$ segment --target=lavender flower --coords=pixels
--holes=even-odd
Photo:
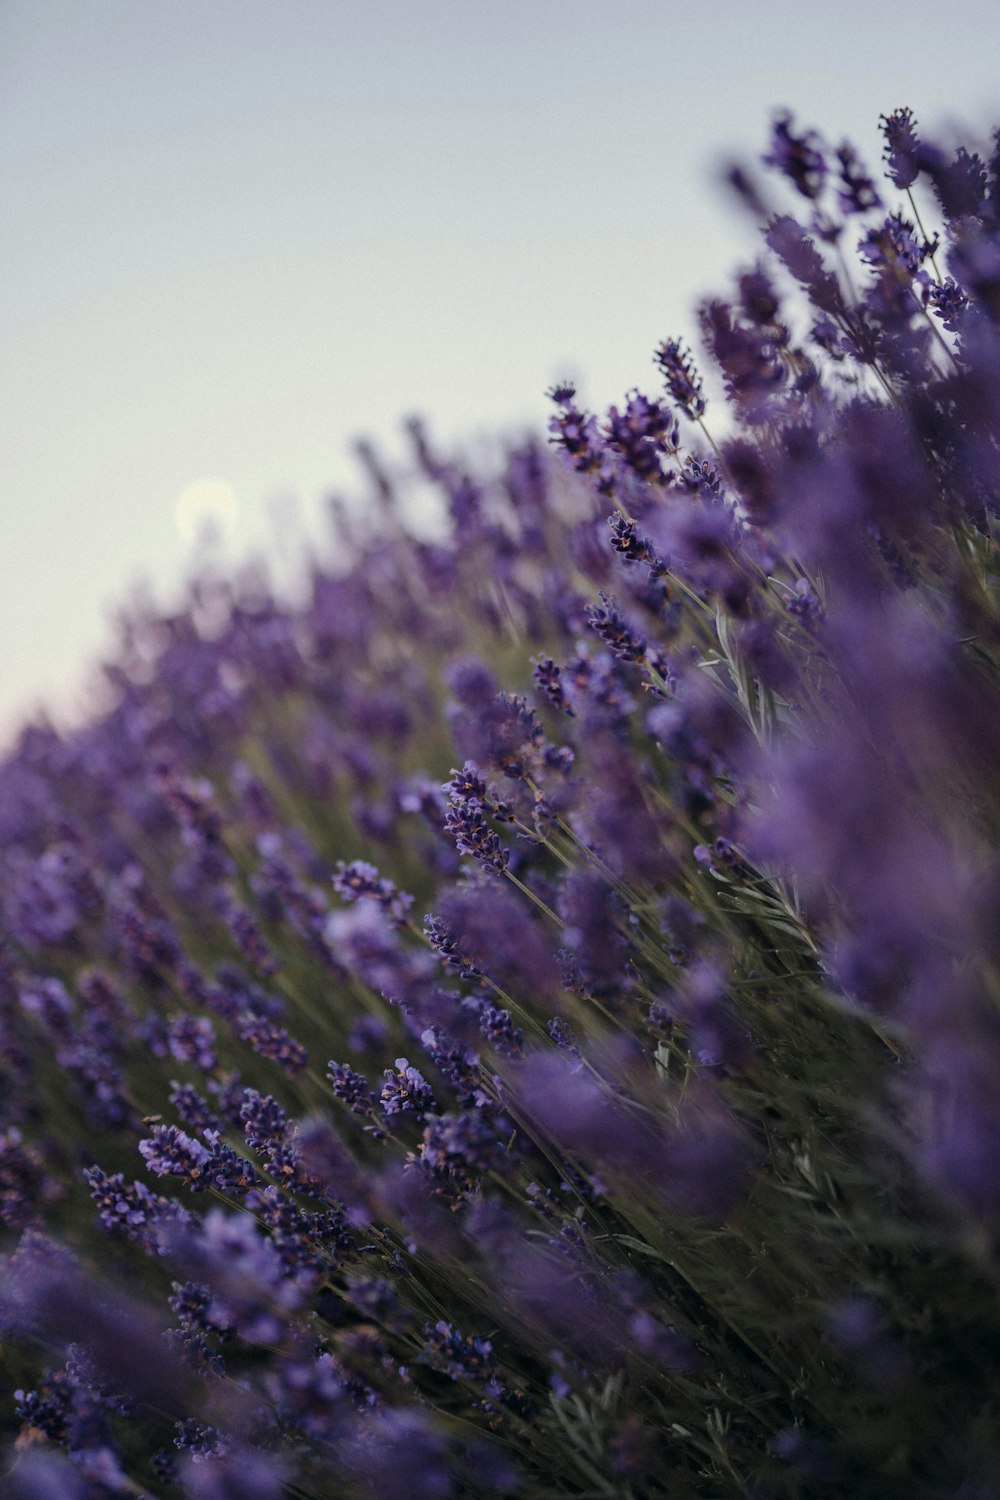
[[[0,1411],[6,1488],[44,1500],[183,1491],[197,1500],[277,1500],[278,1494],[479,1497],[859,1494],[974,1500],[993,1494],[1000,1453],[988,1415],[999,1405],[995,1253],[1000,1222],[997,836],[1000,825],[1000,632],[995,545],[1000,506],[1000,144],[922,142],[907,109],[882,117],[889,196],[853,151],[777,115],[765,161],[794,190],[780,198],[745,167],[728,174],[760,231],[728,288],[703,301],[696,319],[721,406],[711,425],[694,355],[671,339],[654,354],[665,388],[590,414],[567,383],[553,389],[552,454],[537,438],[511,444],[492,467],[449,456],[412,422],[413,477],[361,446],[372,506],[335,509],[336,562],[313,558],[308,598],[282,602],[263,576],[199,577],[171,616],[138,605],[123,617],[101,708],[79,729],[28,728],[0,761],[0,1327],[14,1395]],[[410,535],[410,482],[438,507],[434,540]],[[155,1192],[158,1177],[179,1180],[184,1202]]]
[[[789,179],[800,194],[810,200],[815,200],[822,191],[828,170],[820,140],[815,131],[809,130],[798,136],[792,131],[793,117],[790,112],[782,112],[777,116],[773,126],[771,150],[764,158],[765,164],[775,167]]]
[[[383,1084],[380,1095],[381,1106],[387,1117],[405,1113],[425,1114],[434,1106],[433,1092],[418,1069],[410,1064],[404,1056],[396,1059],[394,1070],[386,1069],[383,1073]]]
[[[646,657],[647,641],[634,631],[620,610],[615,599],[601,591],[601,605],[587,607],[587,620],[591,627],[607,644],[615,656],[624,661],[642,663]]]
[[[909,188],[915,180],[919,169],[918,164],[919,142],[916,133],[916,121],[910,108],[900,108],[887,115],[880,116],[880,123],[884,140],[883,156],[889,177],[897,188],[904,189]]]
[[[656,352],[655,359],[664,377],[668,392],[678,409],[695,421],[703,416],[706,408],[701,379],[694,367],[691,354],[677,340],[667,340],[660,345]]]
[[[170,1175],[182,1177],[196,1191],[207,1185],[205,1181],[206,1169],[213,1159],[213,1152],[177,1127],[170,1125],[156,1125],[150,1137],[140,1142],[139,1150],[150,1171],[159,1176]]]
[[[376,900],[392,916],[400,922],[404,922],[414,899],[407,894],[398,891],[392,882],[380,876],[375,867],[363,861],[356,860],[347,865],[341,864],[334,878],[334,887],[345,900],[353,901],[366,897]]]
[[[503,1123],[486,1110],[476,1109],[434,1118],[425,1127],[419,1153],[420,1164],[433,1180],[451,1186],[460,1193],[467,1193],[476,1188],[485,1173],[502,1170],[511,1160],[503,1135]]]

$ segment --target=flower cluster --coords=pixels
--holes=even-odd
[[[762,163],[778,179],[772,199],[748,165],[731,178],[759,234],[732,287],[698,309],[702,354],[667,336],[653,354],[659,392],[630,391],[601,418],[558,385],[550,442],[513,445],[490,475],[436,451],[423,424],[412,422],[413,471],[398,479],[368,446],[358,451],[374,495],[363,522],[335,514],[337,567],[316,563],[304,599],[284,604],[261,576],[196,578],[183,609],[125,617],[100,714],[70,733],[31,726],[0,767],[0,1423],[4,1493],[23,1498],[406,1500],[848,1496],[951,1500],[997,1494],[1000,1318],[1000,1055],[997,843],[1000,825],[1000,151],[935,145],[906,108],[883,117],[884,184],[851,148],[779,114]],[[433,541],[407,527],[411,485],[433,489],[442,515]]]

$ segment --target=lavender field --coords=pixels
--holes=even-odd
[[[307,602],[292,606],[258,577],[195,576],[183,610],[126,617],[101,716],[69,733],[30,727],[0,767],[0,1425],[0,1494],[25,1499],[572,1500],[788,1500],[801,1496],[990,1500],[1000,1497],[1000,1233],[1000,144],[925,142],[909,109],[883,118],[884,172],[779,115],[762,166],[731,174],[746,214],[746,258],[727,295],[702,304],[698,351],[650,329],[656,374],[602,416],[582,409],[571,384],[554,388],[550,439],[511,445],[494,473],[470,472],[411,424],[412,471],[400,480],[366,448],[367,505],[343,524],[337,569],[315,565]],[[441,510],[436,540],[407,526],[415,495]]]

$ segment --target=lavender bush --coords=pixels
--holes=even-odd
[[[342,1495],[387,1500],[850,1496],[1000,1497],[1000,1106],[998,453],[1000,449],[1000,157],[926,144],[905,109],[883,119],[886,181],[878,185],[855,153],[778,118],[761,178],[741,167],[731,177],[761,235],[759,257],[699,311],[706,366],[674,339],[656,348],[661,394],[631,393],[601,419],[555,388],[552,446],[518,445],[488,478],[449,460],[412,424],[413,473],[399,482],[365,449],[372,487],[367,519],[339,540],[346,568],[315,567],[305,607],[284,605],[260,578],[196,580],[182,612],[125,618],[104,714],[72,735],[30,728],[0,770],[3,938],[0,996],[4,1494],[35,1500],[131,1495],[246,1500]],[[446,519],[433,543],[406,529],[411,487],[435,493]]]

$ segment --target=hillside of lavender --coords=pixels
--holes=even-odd
[[[508,444],[489,473],[441,452],[423,422],[410,423],[405,473],[363,446],[367,493],[294,605],[257,573],[195,575],[181,609],[124,614],[100,712],[72,732],[28,727],[0,767],[0,1494],[19,1500],[491,1500],[786,1500],[815,1496],[980,1500],[1000,1498],[1000,247],[1000,144],[931,142],[904,108],[882,118],[882,171],[779,114],[761,160],[729,174],[745,213],[747,258],[727,291],[700,306],[695,350],[652,328],[650,378],[601,416],[558,385],[548,437]],[[409,525],[416,497],[439,508],[437,532]]]

